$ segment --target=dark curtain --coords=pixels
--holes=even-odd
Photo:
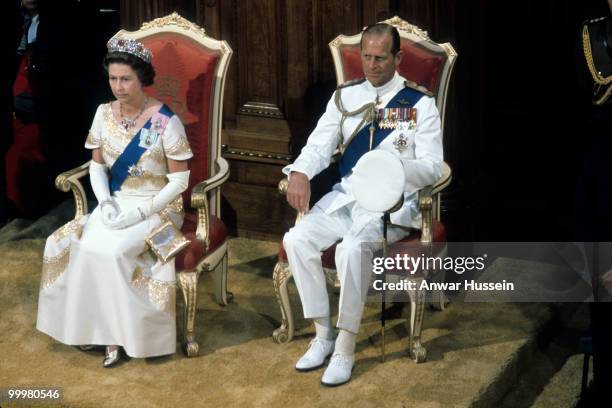
[[[427,30],[435,42],[451,42],[459,54],[448,99],[445,138],[445,159],[453,168],[453,183],[442,200],[445,219],[451,238],[457,240],[538,241],[571,239],[575,231],[575,214],[572,202],[580,152],[588,140],[583,137],[583,103],[588,103],[578,79],[582,61],[576,51],[579,44],[581,24],[584,20],[606,14],[608,7],[606,0],[579,2],[570,0],[533,2],[528,0],[505,2],[442,0],[391,0],[390,12]]]

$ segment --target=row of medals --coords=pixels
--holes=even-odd
[[[376,119],[380,128],[385,129],[410,130],[416,128],[416,122],[417,108],[384,108],[377,110],[377,115]]]

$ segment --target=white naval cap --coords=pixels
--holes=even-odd
[[[405,185],[405,175],[402,163],[399,158],[389,151],[376,149],[368,152],[363,155],[354,166],[352,173],[350,177],[353,194],[358,204],[369,211],[376,212],[383,212],[389,210],[396,205],[402,196]]]

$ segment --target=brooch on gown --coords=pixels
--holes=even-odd
[[[140,132],[140,137],[139,146],[147,149],[154,145],[156,142],[159,135],[155,130],[150,129],[142,128]]]
[[[151,118],[151,125],[149,129],[143,127],[140,132],[140,137],[139,146],[148,149],[156,144],[158,138],[164,131],[168,123],[170,118],[164,114],[160,112],[156,112]]]

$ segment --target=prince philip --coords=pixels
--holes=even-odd
[[[314,320],[316,335],[305,354],[297,361],[295,368],[299,371],[308,371],[322,367],[327,358],[331,356],[321,380],[324,385],[333,386],[349,382],[355,361],[355,347],[364,305],[365,294],[370,281],[370,271],[361,269],[362,256],[372,256],[376,243],[380,243],[383,231],[380,212],[368,211],[356,201],[354,194],[355,176],[352,171],[359,158],[369,151],[378,149],[390,152],[401,162],[405,174],[404,199],[402,207],[391,215],[391,223],[411,227],[419,227],[420,216],[416,203],[417,190],[432,184],[440,177],[443,157],[439,114],[434,99],[426,94],[426,90],[408,81],[396,72],[402,58],[399,35],[395,27],[382,23],[368,26],[363,32],[361,40],[361,59],[365,78],[342,85],[335,91],[317,125],[295,162],[282,170],[289,176],[287,199],[290,205],[306,214],[284,237],[283,242],[290,268],[298,289],[305,317]],[[338,336],[332,325],[326,281],[321,262],[321,252],[341,240],[336,249],[335,259],[340,285],[339,310],[337,322]],[[337,147],[342,154],[339,164],[341,180],[309,210],[310,180],[328,166]],[[390,228],[388,235],[389,243],[406,236],[405,230]]]

